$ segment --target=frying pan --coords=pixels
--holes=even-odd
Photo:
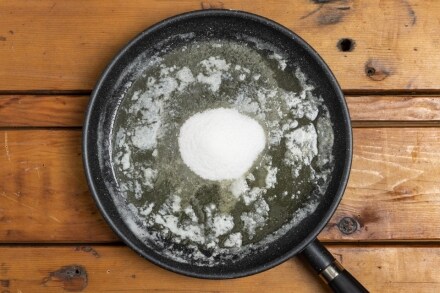
[[[268,19],[252,14],[239,11],[215,10],[202,10],[183,14],[165,20],[144,31],[119,52],[103,73],[92,94],[86,115],[83,131],[83,156],[85,171],[91,192],[103,217],[124,242],[142,256],[154,263],[171,271],[194,277],[216,279],[234,278],[246,276],[264,271],[277,265],[298,254],[309,263],[313,268],[335,292],[368,292],[347,270],[345,270],[319,242],[316,237],[330,219],[342,198],[348,180],[352,154],[352,138],[350,118],[343,94],[335,78],[326,64],[308,44],[295,34],[284,27]],[[179,46],[192,41],[184,38],[173,38],[174,35],[192,33],[196,40],[233,40],[238,33],[259,39],[278,48],[289,57],[288,68],[299,67],[315,86],[316,96],[322,96],[330,114],[334,130],[334,147],[333,152],[335,164],[329,185],[316,210],[291,229],[283,236],[269,244],[269,249],[258,251],[240,259],[211,266],[202,266],[178,262],[164,256],[154,248],[139,240],[123,220],[123,215],[117,207],[113,197],[118,190],[111,162],[111,145],[112,129],[117,110],[123,97],[127,82],[134,80],[139,73],[138,59],[142,55],[152,55],[158,51],[165,40],[169,40],[170,47]]]

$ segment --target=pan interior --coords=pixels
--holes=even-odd
[[[333,212],[331,206],[338,202],[340,196],[338,180],[342,177],[348,145],[345,135],[349,129],[344,129],[346,115],[338,115],[345,109],[336,85],[319,61],[308,57],[311,53],[301,45],[293,42],[291,37],[273,27],[273,23],[263,23],[251,17],[219,17],[208,15],[166,22],[166,29],[160,26],[140,36],[126,48],[109,68],[94,94],[94,106],[90,111],[89,123],[94,120],[98,126],[95,130],[88,129],[88,140],[87,157],[96,149],[98,158],[86,158],[86,162],[95,159],[100,163],[90,167],[90,172],[102,177],[102,182],[93,182],[96,189],[94,194],[106,218],[125,241],[144,256],[169,269],[195,276],[231,277],[261,270],[290,254],[294,254],[301,245],[317,234],[316,227]],[[269,143],[266,150],[243,180],[249,190],[267,188],[266,192],[246,202],[246,195],[239,195],[238,200],[231,197],[231,182],[217,183],[202,181],[189,171],[180,159],[175,139],[181,124],[194,113],[217,107],[232,107],[258,121],[267,130]],[[206,207],[214,204],[217,211],[234,217],[234,227],[226,234],[217,235],[214,249],[206,243],[197,245],[191,237],[175,241],[169,233],[163,233],[153,220],[164,216],[159,207],[165,205],[170,209],[179,204],[183,211],[188,203],[197,217],[207,217]],[[324,157],[312,156],[308,165],[298,169],[285,164],[286,151],[285,133],[271,146],[271,140],[277,140],[274,130],[284,127],[287,134],[299,129],[315,129],[316,146]],[[171,77],[177,81],[173,95],[162,95],[160,99],[168,99],[165,110],[158,106],[163,128],[153,149],[150,142],[136,139],[136,133],[141,125],[143,111],[152,118],[155,98],[148,100],[153,84],[151,77],[158,81]],[[195,80],[201,74],[208,77],[210,68],[202,66],[204,59],[219,64],[224,61],[228,68],[222,75],[221,84],[217,89],[216,83],[186,81],[185,90],[177,91],[185,81],[177,77],[186,66]],[[308,107],[310,111],[300,117],[289,116],[276,124],[278,113],[297,97],[312,104],[305,105],[301,101],[295,106]],[[245,228],[240,214],[266,210],[266,225],[257,228],[254,233]],[[241,245],[225,245],[231,235],[241,232]],[[270,188],[267,178],[276,167],[276,184]],[[262,100],[257,91],[266,90],[266,111],[262,106]],[[178,202],[165,203],[180,191]],[[177,218],[192,217],[188,213],[174,214]],[[211,235],[216,231],[203,228]],[[267,94],[276,87],[276,94]],[[143,101],[144,106],[138,107],[138,101]],[[128,163],[124,156],[130,152]],[[285,101],[280,105],[273,101]],[[313,114],[315,107],[319,115]]]
[[[115,122],[112,149],[115,174],[124,202],[120,209],[130,208],[137,224],[136,235],[146,243],[153,242],[160,247],[163,254],[178,261],[202,265],[213,265],[223,262],[244,257],[254,249],[261,249],[298,223],[315,209],[330,180],[333,163],[333,133],[329,113],[321,98],[313,94],[314,87],[308,84],[300,68],[287,68],[287,61],[277,49],[257,40],[241,36],[236,41],[220,40],[192,41],[157,56],[129,88],[119,108]],[[231,180],[214,181],[204,179],[192,172],[183,162],[179,152],[178,139],[180,126],[193,114],[216,108],[232,108],[258,121],[266,131],[267,146],[250,170],[241,177]],[[186,35],[179,38],[192,39],[192,35]]]

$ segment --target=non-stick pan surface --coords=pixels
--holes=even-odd
[[[104,72],[92,94],[85,120],[83,142],[84,164],[89,185],[95,200],[104,218],[125,243],[141,255],[156,264],[169,270],[191,276],[214,279],[239,277],[257,273],[268,269],[299,253],[314,240],[333,214],[343,194],[348,179],[352,154],[352,139],[349,115],[342,92],[333,75],[327,66],[314,50],[299,37],[282,26],[262,17],[238,11],[214,10],[208,10],[188,13],[165,20],[143,32],[119,52]],[[157,52],[165,39],[172,46],[179,46],[188,41],[183,38],[173,38],[174,35],[193,33],[196,40],[235,40],[238,34],[244,34],[274,45],[289,57],[288,69],[300,68],[315,87],[317,96],[322,96],[329,110],[334,128],[334,149],[335,165],[331,180],[326,192],[315,212],[306,218],[282,237],[270,244],[269,249],[256,252],[238,261],[210,267],[180,263],[163,256],[150,246],[146,245],[136,237],[123,220],[112,198],[112,194],[118,192],[111,164],[110,146],[113,122],[125,89],[126,82],[135,79],[139,71],[139,55],[151,55]]]

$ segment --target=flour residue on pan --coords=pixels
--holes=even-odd
[[[265,249],[266,245],[281,236],[315,210],[321,196],[326,190],[333,167],[333,133],[329,112],[322,98],[314,95],[314,89],[299,68],[289,67],[289,61],[273,48],[259,43],[255,40],[245,41],[215,41],[195,42],[169,51],[148,66],[127,91],[119,107],[113,130],[112,153],[112,162],[119,189],[115,199],[124,219],[138,238],[147,243],[153,243],[162,254],[181,262],[203,265],[213,265],[240,258],[257,249]],[[196,113],[215,108],[231,108],[258,121],[265,130],[267,145],[250,170],[242,176],[233,180],[213,181],[203,179],[191,171],[181,159],[178,144],[179,129],[186,120]]]

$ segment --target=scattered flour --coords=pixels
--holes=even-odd
[[[128,202],[129,209],[137,220],[127,219],[128,224],[137,236],[160,245],[163,238],[173,243],[182,245],[191,250],[191,254],[163,244],[162,254],[184,263],[192,261],[202,265],[214,265],[217,261],[214,256],[235,252],[242,257],[256,248],[264,249],[264,245],[273,241],[315,210],[318,202],[306,199],[307,204],[293,213],[291,221],[257,243],[249,243],[270,221],[272,193],[278,189],[279,166],[272,163],[273,159],[264,152],[282,147],[285,151],[282,163],[289,167],[295,179],[303,168],[310,168],[310,180],[328,179],[329,171],[314,171],[312,163],[323,169],[332,162],[333,134],[328,112],[322,110],[322,99],[315,97],[312,92],[314,88],[307,82],[307,78],[298,68],[294,73],[301,85],[302,91],[290,92],[278,87],[264,86],[254,87],[251,95],[246,91],[238,90],[229,97],[228,104],[202,110],[186,119],[183,124],[167,124],[164,113],[169,113],[168,104],[177,95],[187,91],[197,84],[201,84],[204,90],[220,97],[230,81],[234,79],[244,86],[266,83],[271,77],[261,71],[255,71],[252,66],[236,64],[233,60],[215,55],[196,62],[196,67],[175,64],[168,67],[161,63],[158,76],[145,76],[145,89],[134,92],[131,97],[132,104],[127,113],[141,118],[130,130],[121,128],[116,131],[114,142],[117,150],[114,156],[115,167],[132,181],[120,182],[121,200],[125,201],[129,190],[141,203],[138,207]],[[156,185],[160,178],[160,166],[153,164],[165,154],[158,146],[167,133],[168,127],[178,130],[177,143],[182,160],[195,177],[218,182],[222,192],[230,195],[234,202],[241,202],[247,209],[237,216],[223,210],[220,205],[210,203],[201,208],[192,205],[181,189],[172,190],[163,196],[165,201],[155,202],[145,196],[145,192],[155,192]],[[280,70],[286,71],[288,60],[270,48],[274,53],[268,57],[276,60]],[[133,155],[141,153],[149,154],[153,161],[140,166]],[[297,200],[301,195],[300,190],[292,192],[283,191],[277,196]],[[201,248],[211,250],[212,256],[206,255]],[[325,192],[326,187],[317,185],[319,192]],[[221,48],[223,44],[212,44],[212,48]],[[180,51],[193,50],[185,45]]]
[[[246,179],[247,179],[252,182],[253,181],[255,181],[255,177],[251,172],[247,177],[246,175]]]
[[[278,170],[278,168],[277,167],[267,166],[266,169],[267,169],[267,173],[265,181],[267,189],[274,188],[277,182],[277,178],[276,177]]]
[[[179,236],[174,239],[180,242],[180,241],[185,239],[189,239],[197,243],[201,244],[205,243],[205,239],[203,231],[203,225],[199,225],[198,223],[192,223],[185,225],[181,225],[178,216],[173,215],[181,210],[181,198],[175,195],[168,200],[155,216],[154,220],[156,224],[162,225],[165,230],[170,232],[177,236]]]
[[[191,71],[188,67],[182,67],[176,74],[176,78],[180,81],[180,85],[178,86],[178,90],[181,91],[182,91],[190,84],[195,81],[195,79]]]
[[[234,225],[233,217],[230,215],[218,215],[213,218],[213,220],[212,227],[216,237],[226,234],[228,232],[233,229]]]
[[[287,62],[285,58],[284,58],[280,55],[276,53],[273,54],[269,56],[270,59],[274,59],[278,61],[279,67],[281,70],[285,70],[285,69],[287,66]]]
[[[242,214],[240,218],[243,222],[245,230],[249,236],[250,239],[252,239],[256,233],[256,229],[264,227],[268,217],[268,213],[270,209],[268,204],[264,199],[260,198],[259,200],[255,202],[255,212],[246,212]]]
[[[225,240],[224,245],[226,247],[237,247],[237,248],[242,246],[242,234],[239,232],[235,233],[233,233],[229,235],[229,237]]]
[[[238,198],[241,195],[245,193],[249,190],[249,187],[246,182],[245,178],[241,177],[242,178],[237,179],[232,182],[230,186],[230,190],[233,195]],[[253,176],[252,174],[249,175]]]
[[[225,72],[229,70],[230,64],[226,63],[226,61],[220,58],[216,57],[209,57],[209,58],[200,62],[201,66],[203,66],[206,72],[206,74],[199,73],[197,77],[198,82],[207,84],[213,92],[217,92],[221,85],[222,81],[222,77]]]
[[[151,168],[147,168],[143,170],[144,174],[144,180],[145,186],[150,187],[148,188],[153,189],[154,187],[154,181],[157,177],[157,170],[155,170]]]
[[[140,215],[144,216],[145,217],[146,217],[152,212],[153,208],[155,205],[155,203],[151,203],[149,204],[145,204],[143,208],[139,210]]]
[[[288,166],[297,166],[291,170],[295,177],[298,177],[300,168],[305,165],[307,166],[310,165],[314,157],[318,154],[317,143],[317,134],[315,128],[313,124],[309,124],[294,130],[286,135],[286,145],[287,149],[284,161]]]
[[[253,187],[249,192],[242,194],[242,198],[244,203],[248,206],[262,196],[266,191],[267,190],[259,187]]]
[[[134,131],[134,135],[131,138],[132,142],[134,146],[140,149],[148,150],[152,149],[156,146],[158,133],[160,128],[161,123],[159,121],[155,122],[151,125],[144,126],[140,126],[136,127]]]
[[[125,170],[129,169],[131,165],[130,162],[130,151],[127,151],[122,157],[120,161],[122,166],[122,169]]]

